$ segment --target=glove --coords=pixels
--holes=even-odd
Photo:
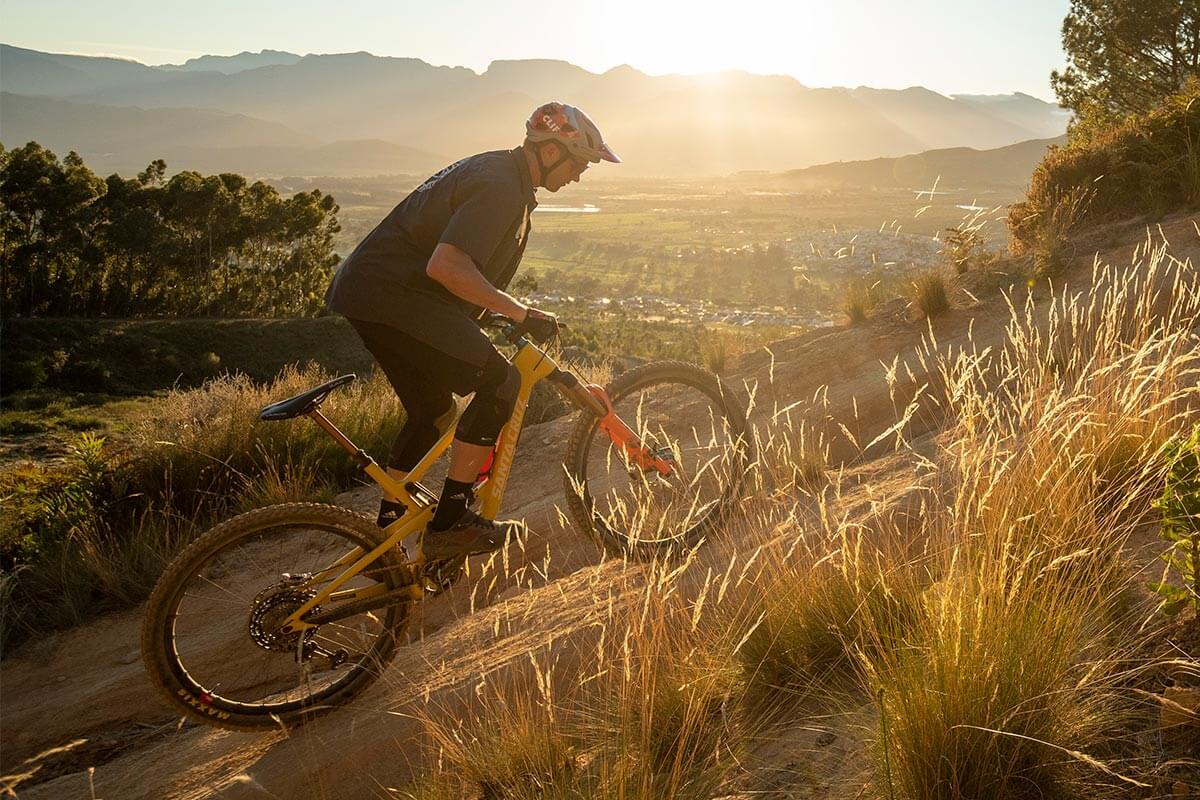
[[[556,316],[533,308],[529,308],[524,321],[519,325],[520,329],[536,342],[540,344],[550,340],[559,334],[559,324]]]

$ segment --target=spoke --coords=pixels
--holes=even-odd
[[[249,598],[242,596],[236,594],[201,574],[196,577],[198,577],[220,591],[232,597],[241,604],[245,605],[249,603]]]
[[[308,629],[306,633],[284,634],[277,626],[315,590],[284,581],[282,575],[311,572],[314,565],[329,565],[358,545],[334,530],[284,525],[235,542],[192,575],[193,588],[184,591],[176,608],[174,635],[179,663],[208,694],[263,708],[325,692],[347,676],[353,666],[372,656],[374,645],[386,631],[390,611],[361,615]],[[389,584],[385,581],[358,575],[343,588],[364,589]],[[298,649],[319,648],[318,652],[297,664]],[[336,668],[331,667],[334,654],[345,650],[347,659]],[[241,593],[233,587],[254,587],[250,593]]]
[[[616,413],[633,429],[644,447],[672,462],[670,474],[641,470],[626,452],[595,430],[591,453],[586,456],[583,476],[595,504],[594,512],[610,529],[643,540],[670,540],[693,528],[721,507],[732,474],[730,469],[737,455],[736,441],[717,403],[691,387],[670,382],[646,387],[613,401]]]

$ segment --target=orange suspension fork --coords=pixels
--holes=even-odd
[[[663,458],[645,446],[638,435],[616,414],[611,401],[603,387],[593,384],[587,384],[586,389],[603,404],[607,413],[599,419],[598,425],[601,431],[624,451],[629,460],[644,471],[654,470],[664,477],[672,473],[672,461]]]

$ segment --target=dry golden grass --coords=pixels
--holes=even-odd
[[[950,305],[946,279],[941,272],[935,269],[931,269],[918,274],[911,284],[909,293],[912,304],[919,308],[926,319],[940,315],[950,309]]]
[[[258,506],[291,500],[329,499],[335,488],[348,486],[359,477],[351,459],[321,430],[305,419],[264,423],[257,418],[261,407],[309,389],[331,378],[313,365],[303,369],[287,368],[271,383],[259,386],[244,376],[221,377],[195,389],[170,392],[140,422],[120,451],[85,436],[65,468],[32,465],[28,476],[8,472],[3,492],[6,505],[25,493],[33,543],[20,568],[2,576],[3,642],[61,628],[144,600],[166,564],[182,546],[216,519]],[[324,407],[351,438],[380,457],[404,419],[392,391],[382,376],[374,376],[331,394]]]
[[[851,324],[859,324],[866,321],[872,311],[883,299],[882,290],[877,282],[872,283],[862,279],[854,279],[847,284],[842,302],[842,310]]]
[[[787,409],[771,408],[755,434],[757,458],[748,499],[721,539],[675,560],[658,562],[622,590],[630,596],[603,620],[599,647],[578,650],[564,675],[547,666],[523,690],[511,685],[486,697],[478,714],[453,726],[431,720],[435,768],[414,797],[694,798],[728,794],[749,768],[757,736],[782,715],[796,721],[842,700],[849,707],[874,700],[872,796],[911,799],[1132,797],[1152,782],[1157,752],[1146,744],[1155,720],[1140,676],[1160,666],[1145,647],[1155,610],[1134,575],[1130,544],[1163,477],[1162,443],[1194,423],[1200,410],[1200,294],[1194,270],[1149,247],[1136,270],[1097,269],[1090,289],[1062,292],[1049,303],[1014,305],[1003,346],[946,348],[929,339],[923,355],[929,387],[917,401],[946,419],[935,454],[909,488],[925,498],[906,526],[864,525],[842,512],[840,478],[823,474],[821,481],[797,480],[796,462],[823,448],[801,445]],[[528,688],[570,684],[581,675],[597,676],[588,688],[565,698]]]

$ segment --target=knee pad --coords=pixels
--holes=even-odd
[[[520,388],[520,375],[516,368],[496,352],[485,366],[481,382],[458,425],[457,438],[467,444],[493,446],[501,430],[512,414]]]

